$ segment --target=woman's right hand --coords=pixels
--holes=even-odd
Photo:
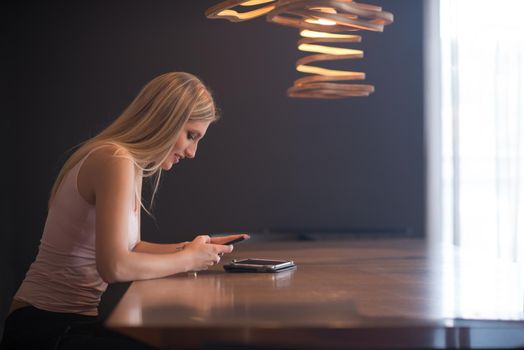
[[[193,239],[190,243],[186,244],[183,251],[190,256],[192,263],[189,270],[192,271],[196,271],[205,270],[214,265],[219,263],[221,255],[232,252],[234,246],[228,245],[212,244],[210,236],[204,235],[199,235]]]

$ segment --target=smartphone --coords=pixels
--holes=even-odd
[[[296,267],[294,261],[290,260],[261,259],[261,258],[248,258],[250,259],[233,260],[229,263],[224,265],[223,266],[226,271],[235,272],[276,272],[285,271]]]
[[[229,245],[237,243],[246,239],[245,236],[241,236],[241,237],[231,240],[225,243],[222,244],[224,245]]]

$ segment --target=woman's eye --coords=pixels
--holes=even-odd
[[[189,140],[193,140],[195,139],[195,135],[193,133],[189,132],[187,133],[187,137]]]

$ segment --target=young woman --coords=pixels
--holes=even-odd
[[[30,349],[95,348],[100,345],[120,345],[130,348],[144,346],[105,330],[97,320],[99,299],[109,283],[159,278],[182,272],[203,270],[219,262],[222,254],[231,252],[233,247],[224,243],[241,235],[212,238],[198,235],[193,241],[173,244],[156,244],[140,240],[140,212],[143,207],[141,192],[143,178],[154,176],[153,200],[157,190],[161,173],[182,160],[195,158],[199,141],[203,138],[210,124],[218,118],[211,94],[199,79],[189,73],[175,72],[161,75],[149,82],[118,118],[98,135],[83,143],[66,162],[58,175],[50,195],[48,213],[38,254],[14,297],[5,326],[2,348]]]

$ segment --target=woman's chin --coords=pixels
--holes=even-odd
[[[165,171],[169,171],[172,168],[173,164],[172,162],[170,162],[162,164],[161,168]]]

